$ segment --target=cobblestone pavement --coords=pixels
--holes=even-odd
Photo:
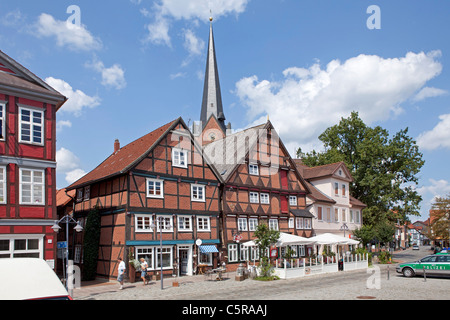
[[[427,277],[426,281],[421,277],[407,278],[395,273],[395,265],[389,265],[389,281],[387,276],[388,272],[388,265],[375,265],[375,267],[367,270],[360,270],[310,276],[302,278],[266,282],[250,280],[236,281],[234,273],[229,273],[224,281],[215,281],[201,276],[196,276],[179,278],[179,287],[172,287],[173,279],[164,279],[164,290],[161,290],[159,281],[143,286],[142,282],[124,284],[124,290],[120,290],[117,281],[98,285],[86,285],[80,289],[74,289],[74,300],[293,300],[321,300],[336,299],[340,300],[363,299],[394,300],[450,299],[450,277]]]

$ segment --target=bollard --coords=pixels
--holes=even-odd
[[[390,273],[389,264],[387,267],[387,280],[391,279],[390,278]]]
[[[424,278],[424,282],[426,282],[426,270],[424,265],[423,268],[423,272]]]

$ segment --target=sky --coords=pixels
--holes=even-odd
[[[93,1],[77,0],[2,0],[0,4],[0,49],[70,99],[57,113],[57,188],[64,188],[94,168],[112,153],[115,139],[119,139],[122,146],[181,116],[188,125],[200,118],[210,19],[212,14],[216,50],[225,117],[235,131],[265,122],[268,115],[292,157],[299,146],[305,152],[324,149],[317,136],[356,110],[367,125],[384,127],[392,135],[408,127],[408,134],[416,140],[425,161],[419,176],[418,192],[423,196],[420,217],[411,217],[412,221],[427,219],[433,197],[450,195],[450,171],[447,164],[450,153],[450,18],[450,1],[386,0],[141,0]]]

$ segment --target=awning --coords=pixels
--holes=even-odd
[[[219,252],[217,248],[215,247],[217,246],[211,245],[201,245],[200,247],[199,245],[200,252],[203,253],[215,253]]]
[[[308,210],[304,209],[292,209],[290,210],[293,215],[297,217],[314,218],[314,215],[309,212]]]

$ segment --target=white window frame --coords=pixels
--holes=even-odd
[[[76,197],[77,202],[81,202],[83,199],[83,190],[84,190],[82,187],[81,189],[77,189],[77,199]]]
[[[341,211],[341,215],[342,213],[341,218],[342,218],[341,221],[343,222],[347,222],[347,213],[345,208],[342,208]]]
[[[238,245],[236,244],[228,244],[228,262],[238,262],[238,257],[239,259],[238,252]]]
[[[279,230],[278,219],[269,219],[269,228],[270,230],[274,230],[278,231]]]
[[[249,231],[256,231],[256,227],[258,226],[258,218],[249,218],[248,224],[249,226]]]
[[[6,204],[7,202],[7,171],[6,166],[0,166],[0,204]]]
[[[337,198],[339,195],[339,184],[340,183],[336,182],[334,184],[334,194]]]
[[[197,232],[210,232],[211,230],[211,226],[210,217],[208,216],[198,216],[196,217],[197,227]]]
[[[270,195],[267,193],[260,193],[260,203],[263,204],[270,204]]]
[[[45,135],[44,134],[45,130],[44,125],[44,110],[38,110],[33,108],[23,107],[19,107],[19,113],[18,117],[19,123],[19,143],[24,143],[37,145],[44,146],[44,139]],[[24,140],[22,133],[22,129],[23,125],[29,125],[30,135],[30,140]],[[41,139],[41,142],[34,142],[34,138],[38,137],[34,135],[34,127],[41,127],[41,133],[39,137]],[[22,111],[26,111],[25,110],[30,112],[30,121],[22,121]],[[41,117],[41,123],[33,123],[33,113],[40,113]]]
[[[294,228],[294,218],[289,218],[288,225],[289,228]]]
[[[162,270],[173,269],[173,247],[171,246],[163,246],[162,249],[162,254],[165,255],[169,254],[170,256],[170,260],[169,258],[170,265],[166,266],[163,266]],[[154,256],[155,262],[155,267],[159,269],[162,267],[159,264],[161,249],[160,247],[155,247],[154,253],[155,251],[155,258]]]
[[[137,214],[135,216],[135,232],[153,232],[153,228],[151,226],[153,223],[153,215]],[[138,222],[141,220],[142,220],[142,222]],[[141,225],[143,227],[138,227]]]
[[[9,240],[9,251],[0,251],[0,256],[9,255],[12,259],[17,255],[21,256],[29,254],[34,255],[38,254],[40,259],[44,259],[44,235],[30,234],[9,234],[5,235],[0,235],[0,240]],[[14,245],[16,240],[26,240],[26,244],[27,248],[22,250],[15,249]],[[28,249],[28,240],[38,240],[38,249]]]
[[[304,218],[304,229],[308,230],[312,229],[312,219],[310,218]]]
[[[250,191],[249,194],[249,202],[252,203],[259,203],[259,194],[258,192],[254,192]]]
[[[169,233],[173,232],[173,218],[172,216],[162,215],[157,215],[156,218],[156,231],[160,232],[160,228],[162,228],[161,232],[165,233]],[[159,224],[162,222],[162,225]]]
[[[247,220],[247,218],[239,218],[237,219],[238,231],[248,231]]]
[[[155,179],[147,178],[146,181],[146,193],[148,198],[164,198],[164,181],[159,179]],[[156,184],[159,183],[160,185],[160,195],[156,194],[156,189],[157,191]],[[151,191],[150,184],[154,185],[153,186],[153,194]]]
[[[289,204],[292,206],[297,206],[298,202],[297,200],[297,196],[289,196]]]
[[[0,102],[0,124],[1,128],[0,133],[1,134],[0,141],[5,141],[6,139],[5,135],[6,133],[5,126],[6,128],[6,103],[4,102]]]
[[[83,201],[88,201],[90,198],[90,186],[86,186],[84,189],[84,192]]]
[[[355,210],[355,223],[360,224],[361,222],[361,217],[360,212],[362,211],[358,210]]]
[[[45,170],[32,169],[26,168],[19,168],[19,180],[20,188],[19,203],[25,205],[30,205],[45,206],[46,201],[45,200],[46,196],[45,189]],[[29,202],[23,201],[23,185],[30,185],[30,195],[31,201]],[[35,197],[35,187],[37,186],[41,188],[42,197],[42,201],[36,204]],[[31,171],[31,182],[23,182],[23,171]],[[42,174],[42,183],[34,182],[35,174],[38,172]]]
[[[155,257],[155,247],[136,247],[136,253],[135,253],[137,261],[138,260],[140,260],[140,255],[149,255],[150,257],[150,259],[145,259],[148,265],[148,268],[146,269],[154,270],[155,268],[155,261],[154,263]]]
[[[244,245],[245,244],[240,244],[240,248],[239,248],[240,253],[239,255],[240,261],[249,261],[249,247]]]
[[[259,168],[257,164],[251,163],[249,165],[249,174],[252,175],[259,175]]]
[[[304,218],[302,217],[296,217],[296,229],[300,230],[303,229],[304,229]]]
[[[172,166],[183,168],[187,168],[188,164],[188,155],[189,151],[184,149],[174,148],[172,150]]]
[[[339,210],[340,209],[336,208],[334,210],[334,222],[339,222]]]
[[[204,202],[206,201],[205,194],[206,190],[205,185],[193,184],[191,184],[191,201],[200,202]],[[200,195],[199,189],[200,190],[202,190]],[[200,196],[201,194],[201,198]]]
[[[178,227],[178,231],[181,232],[191,232],[193,231],[192,224],[192,216],[188,215],[182,215],[177,217]],[[188,227],[186,227],[186,221],[188,221]]]

